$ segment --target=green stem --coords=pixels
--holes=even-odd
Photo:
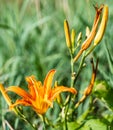
[[[73,61],[74,57],[72,53],[71,55],[71,87],[75,86],[74,85],[75,76],[74,67],[74,62]]]
[[[84,55],[85,52],[84,52],[80,63],[77,74],[76,75],[74,82],[75,83],[82,69],[84,61],[86,57],[85,53]]]
[[[64,130],[68,130],[67,121],[67,114],[69,106],[66,106],[65,114],[64,125]]]
[[[78,71],[75,78],[74,83],[75,83],[82,69],[84,62],[85,58],[92,52],[95,47],[96,46],[92,46],[88,52],[87,53],[83,52],[83,55],[79,66]]]
[[[67,123],[67,115],[70,104],[71,96],[71,94],[69,94],[69,97],[68,95],[67,100],[65,106],[65,119],[64,120],[65,130],[68,130]],[[70,53],[71,55],[71,87],[75,86],[74,85],[75,76],[74,67],[74,62],[73,61],[74,57],[72,53]]]
[[[41,115],[42,114],[38,114],[38,115],[41,119],[43,123],[43,130],[46,130],[47,128],[48,123],[49,123],[47,119],[46,118],[45,114]]]
[[[88,52],[84,53],[86,52],[83,52],[83,55],[79,66],[78,71],[75,78],[74,83],[75,83],[82,69],[85,58],[94,50],[95,46],[93,45]]]
[[[78,118],[77,122],[80,123],[84,121],[87,117],[89,114],[90,113],[94,110],[93,107],[93,99],[91,95],[90,100],[90,101],[88,109]]]
[[[86,58],[93,50],[94,50],[95,46],[93,45],[90,49],[85,55]]]
[[[15,108],[16,114],[23,120],[29,124],[30,124],[30,125],[34,130],[38,130],[37,129],[25,116],[25,115],[22,114],[18,108]]]
[[[43,126],[43,130],[46,130],[46,124],[45,115],[42,115],[44,127]]]

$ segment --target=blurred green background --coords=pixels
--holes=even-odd
[[[82,32],[84,41],[85,35],[85,30],[87,25],[91,29],[93,21],[95,15],[95,11],[93,5],[98,4],[107,4],[109,7],[109,18],[105,34],[101,42],[87,59],[86,63],[87,67],[83,71],[78,79],[79,79],[76,84],[77,87],[80,92],[87,86],[92,72],[90,63],[90,59],[93,55],[95,61],[99,57],[99,64],[96,81],[98,83],[103,83],[111,90],[113,87],[113,57],[112,59],[113,52],[112,50],[113,46],[112,41],[113,43],[113,10],[112,6],[113,2],[110,0],[73,0],[0,0],[0,82],[7,86],[14,85],[18,85],[26,88],[27,84],[26,85],[25,77],[29,75],[35,75],[37,79],[42,81],[49,70],[55,68],[57,71],[55,78],[60,85],[70,86],[70,59],[69,52],[66,46],[63,25],[64,19],[67,19],[69,23],[71,30],[73,27],[76,31],[76,38],[80,31]],[[9,124],[3,127],[9,130],[8,125],[12,127],[17,130],[22,130],[31,129],[29,125],[28,125],[13,114],[9,112],[8,107],[0,93],[0,130],[2,130],[2,124]],[[31,121],[40,124],[40,120],[36,114],[32,110],[29,114],[29,109],[26,108],[26,115],[31,118]],[[57,104],[54,104],[54,110],[50,110],[47,114],[50,118],[54,119],[58,116],[59,108]],[[86,104],[77,111],[80,115],[87,107],[87,101]],[[95,94],[101,101],[101,97],[98,97],[100,90]],[[11,93],[11,95],[15,100],[15,95]],[[99,104],[102,108],[104,107],[100,104]],[[76,64],[76,68],[79,66]],[[54,114],[51,113],[54,111]],[[109,95],[109,91],[107,94]],[[100,117],[101,115],[97,115]]]

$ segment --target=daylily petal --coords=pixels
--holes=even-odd
[[[11,106],[11,100],[7,94],[5,89],[1,83],[0,85],[0,90],[5,99],[9,106],[10,104]]]
[[[26,99],[27,98],[32,98],[32,96],[24,90],[22,88],[14,86],[11,86],[9,87],[5,90],[10,91],[11,91]]]
[[[47,103],[43,103],[40,108],[32,108],[39,114],[44,114],[47,110],[49,106]]]
[[[48,97],[52,100],[53,100],[62,92],[66,92],[66,91],[70,92],[74,94],[78,94],[77,93],[76,89],[72,88],[70,88],[62,86],[58,86],[52,90],[51,97]]]
[[[48,94],[49,90],[51,89],[53,77],[56,71],[54,69],[50,71],[49,72],[46,77],[44,81],[44,86],[45,94]]]
[[[35,101],[32,102],[32,106],[34,110],[38,113],[42,114],[46,112],[49,106],[53,107],[52,106],[52,102],[48,101],[50,100],[46,101],[43,99],[39,101],[41,102],[40,103]]]
[[[48,100],[44,100],[44,102],[48,104],[48,106],[53,107],[53,105],[52,101]]]
[[[11,109],[18,105],[31,106],[32,104],[31,103],[26,101],[23,99],[20,99],[16,100],[16,102],[14,104],[10,105],[10,109]]]
[[[30,77],[26,77],[26,81],[28,82],[28,86],[30,95],[32,95],[33,99],[36,99],[36,95],[39,95],[39,90],[42,86],[42,83],[41,82],[36,80],[34,76],[28,76]]]
[[[29,93],[33,96],[34,99],[36,95],[34,87],[34,78],[36,77],[32,76],[28,76],[30,77],[26,77],[26,81],[28,82]]]
[[[38,97],[36,96],[40,96],[44,95],[44,89],[41,82],[40,81],[36,81],[34,85],[33,85],[36,95],[35,99]]]

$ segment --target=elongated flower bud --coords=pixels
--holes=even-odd
[[[105,4],[102,18],[99,29],[95,37],[94,42],[94,46],[95,46],[101,41],[104,34],[107,23],[108,19],[108,6],[106,5]]]
[[[75,38],[75,31],[76,30],[72,29],[71,36],[72,47],[74,48]]]
[[[100,14],[98,14],[97,20],[91,31],[89,36],[88,37],[84,42],[81,47],[82,50],[86,50],[91,44],[91,43],[94,38],[96,33],[96,29],[97,29],[100,17]]]
[[[90,30],[88,26],[86,28],[86,37],[87,39],[90,34]]]
[[[92,67],[93,71],[90,83],[89,85],[85,90],[82,97],[81,98],[75,106],[76,109],[87,97],[88,96],[91,94],[94,84],[96,76],[97,69],[98,65],[98,61],[97,60],[96,67],[94,67],[94,64],[92,59],[91,63],[92,61]]]
[[[77,37],[77,42],[81,41],[82,37],[82,32],[80,32]]]
[[[90,48],[88,47],[92,44],[91,43],[93,40],[96,34],[96,32],[100,18],[101,12],[103,8],[103,6],[100,6],[100,8],[95,8],[96,10],[96,14],[92,28],[92,29],[89,35],[85,41],[83,43],[80,50],[76,56],[75,55],[74,62],[76,62],[83,52],[85,50],[88,48]]]
[[[67,20],[65,20],[64,23],[64,28],[66,40],[67,46],[69,48],[71,48],[71,40],[70,35],[69,26]]]

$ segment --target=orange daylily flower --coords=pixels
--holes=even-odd
[[[77,92],[74,88],[70,88],[62,86],[58,86],[54,88],[51,88],[52,84],[53,77],[56,71],[54,69],[50,71],[47,75],[44,81],[44,82],[43,86],[41,82],[36,80],[34,76],[30,76],[26,78],[27,83],[28,81],[28,86],[29,92],[27,92],[23,89],[19,87],[15,86],[11,86],[7,88],[7,91],[11,91],[17,94],[23,98],[16,100],[16,102],[9,107],[12,108],[13,108],[18,105],[30,106],[35,110],[33,111],[37,111],[35,112],[39,114],[44,114],[46,112],[48,108],[53,106],[53,102],[58,95],[62,92],[68,91],[74,94],[78,93]]]

